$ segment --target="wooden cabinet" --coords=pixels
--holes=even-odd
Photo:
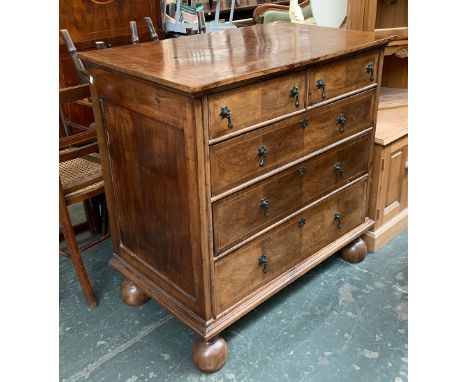
[[[375,220],[375,226],[364,237],[370,251],[376,251],[405,228],[407,224],[408,208],[408,160],[407,91],[400,89],[399,90],[382,88],[382,94],[378,114],[375,141],[374,159],[375,167],[372,177],[372,184],[370,196],[369,216]]]
[[[59,29],[67,29],[78,51],[95,49],[95,41],[103,41],[108,46],[116,46],[130,43],[131,37],[129,22],[133,20],[137,22],[137,28],[141,41],[149,41],[149,34],[144,22],[144,17],[148,16],[152,18],[159,37],[163,38],[164,34],[161,28],[160,0],[59,0]],[[65,45],[60,38],[60,54],[59,58],[60,80],[60,87],[66,87],[79,84],[79,79]]]
[[[347,28],[356,30],[375,31],[378,37],[393,34],[397,35],[397,41],[408,38],[408,0],[348,0],[348,13]],[[389,47],[395,45],[395,41],[389,44]]]
[[[193,348],[193,361],[201,370],[214,371],[223,366],[227,356],[227,345],[217,334],[269,297],[339,250],[344,258],[355,261],[362,260],[368,251],[360,238],[375,222],[366,215],[368,208],[369,175],[383,52],[389,40],[376,38],[374,34],[286,23],[274,25],[268,24],[234,30],[90,52],[81,55],[93,78],[92,93],[110,217],[114,254],[110,264],[128,279],[122,286],[122,296],[129,305],[150,296],[201,336]],[[315,99],[315,76],[321,76],[326,83],[326,96]],[[352,246],[354,257],[346,256]]]
[[[163,39],[164,35],[161,26],[160,0],[59,0],[59,29],[67,29],[78,51],[94,50],[96,41],[103,41],[107,47],[131,44],[131,35],[129,22],[133,20],[137,22],[137,28],[141,43],[149,40],[149,33],[144,22],[144,17],[151,17],[159,37]],[[78,85],[80,81],[78,74],[70,55],[62,38],[59,38],[59,84],[60,88]],[[90,103],[82,102],[77,102],[72,104],[63,104],[63,111],[67,118],[74,122],[87,126],[94,121]]]

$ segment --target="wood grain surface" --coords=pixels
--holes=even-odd
[[[210,148],[212,194],[216,195],[222,192],[267,172],[282,164],[300,157],[341,140],[373,126],[373,111],[372,107],[375,96],[375,91],[369,91],[324,106],[293,117],[215,145]],[[261,146],[265,147],[267,151],[262,167],[257,152]],[[346,121],[342,132],[336,118],[341,114],[345,115]],[[302,128],[305,118],[307,122],[306,127]]]
[[[318,61],[350,55],[360,50],[383,46],[391,41],[392,37],[376,39],[374,33],[286,23],[258,25],[232,30],[160,41],[156,43],[148,43],[80,53],[80,56],[87,65],[102,65],[114,70],[137,76],[174,89],[193,94],[233,84],[237,87],[241,82],[261,78],[275,73],[297,70]]]
[[[213,204],[214,243],[216,253],[220,253],[229,246],[237,243],[259,230],[281,219],[294,210],[303,206],[362,175],[368,171],[367,165],[370,146],[370,132],[345,144],[299,164],[260,183],[238,192]],[[265,211],[260,206],[261,199],[266,199],[268,203],[268,216],[265,216]],[[341,174],[335,171],[334,167],[338,162],[342,170]]]
[[[337,96],[366,86],[376,82],[377,76],[377,66],[378,52],[375,51],[358,55],[347,60],[338,61],[328,65],[319,65],[311,69],[309,89],[309,105],[329,99]],[[366,71],[366,65],[371,64],[374,70],[372,75]],[[317,82],[322,80],[326,88],[323,90],[317,87]]]
[[[235,302],[240,300],[260,286],[284,272],[300,259],[309,256],[350,230],[362,223],[366,212],[363,203],[367,185],[367,181],[362,181],[350,187],[341,193],[306,211],[298,218],[293,218],[267,235],[243,247],[236,252],[216,262],[215,267],[215,287],[217,291],[216,306],[216,313],[220,313]],[[259,259],[263,254],[268,260],[266,273],[259,263]],[[343,219],[340,225],[334,219],[335,212],[340,212]],[[299,223],[300,219],[304,219],[305,223],[302,227]]]
[[[252,125],[291,113],[305,108],[306,96],[306,71],[301,72],[263,82],[242,87],[208,96],[208,108],[210,139],[216,138],[237,131],[241,130]],[[228,119],[220,117],[220,109],[226,106],[230,109],[230,118],[232,125],[231,129],[228,126]],[[291,97],[291,91],[294,87],[298,90],[298,106],[296,106],[296,97]]]

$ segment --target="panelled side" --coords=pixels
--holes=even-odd
[[[208,271],[202,260],[199,186],[197,170],[197,143],[195,135],[196,116],[195,103],[192,98],[163,89],[144,81],[97,68],[91,66],[90,70],[94,78],[93,103],[101,117],[97,127],[99,131],[101,156],[107,156],[108,168],[104,172],[104,179],[107,184],[106,195],[110,192],[114,211],[111,224],[112,233],[119,236],[113,240],[115,265],[120,262],[129,265],[147,285],[154,285],[147,292],[164,306],[173,312],[172,306],[195,313],[201,324],[210,311],[205,308],[206,294],[203,279]],[[160,293],[164,293],[164,299],[157,299]]]

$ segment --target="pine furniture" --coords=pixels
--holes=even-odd
[[[346,261],[362,261],[368,251],[361,237],[375,222],[367,217],[369,182],[383,51],[390,38],[378,38],[371,33],[284,23],[259,25],[233,30],[84,53],[80,55],[92,77],[92,94],[110,218],[114,253],[110,264],[126,278],[120,293],[127,303],[137,306],[151,297],[201,336],[193,345],[192,360],[200,370],[215,371],[222,367],[227,359],[227,344],[219,335],[224,329],[284,287],[339,250]]]
[[[364,239],[370,251],[375,252],[397,235],[407,226],[408,216],[408,102],[406,89],[382,88],[381,91],[375,138],[374,158],[375,168],[372,174],[369,209],[369,217],[375,221],[374,227],[364,235]]]

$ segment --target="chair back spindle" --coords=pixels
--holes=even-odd
[[[136,44],[139,43],[138,31],[137,30],[137,25],[135,21],[130,21],[131,39],[132,44]]]
[[[78,73],[81,84],[89,83],[90,76],[85,69],[82,61],[78,58],[77,50],[71,38],[67,29],[61,29],[60,32],[65,43],[68,51],[70,54],[74,65]]]
[[[153,23],[151,18],[149,17],[145,17],[145,23],[149,31],[151,41],[158,41],[159,39],[157,34]]]

